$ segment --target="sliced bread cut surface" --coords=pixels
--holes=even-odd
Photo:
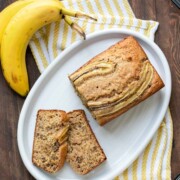
[[[76,111],[69,112],[68,115],[70,126],[68,133],[68,146],[67,161],[76,173],[83,175],[86,174],[92,170],[106,160],[106,157],[93,132],[86,118],[86,116],[83,110],[74,110]]]
[[[76,91],[81,99],[83,103],[90,111],[93,117],[97,120],[100,125],[103,125],[108,122],[112,120],[136,105],[146,99],[159,90],[165,85],[155,69],[150,62],[146,54],[137,40],[134,37],[130,36],[123,40],[113,45],[103,52],[99,54],[90,60],[76,71],[69,76],[69,80],[70,79]]]
[[[34,136],[33,152],[32,156],[32,160],[33,164],[46,171],[50,173],[54,173],[61,169],[61,168],[64,164],[66,158],[67,152],[67,133],[69,126],[69,124],[66,112],[59,110],[39,110],[37,114],[36,124]]]

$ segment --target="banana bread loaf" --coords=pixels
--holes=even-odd
[[[140,45],[134,37],[130,36],[117,43],[98,55],[93,58],[80,68],[69,76],[69,78],[82,101],[85,106],[89,109],[92,115],[97,121],[101,126],[108,122],[117,117],[128,110],[144,100],[162,88],[164,84],[157,72],[152,65],[144,51]]]

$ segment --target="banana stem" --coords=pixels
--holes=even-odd
[[[62,8],[60,13],[64,15],[75,17],[80,18],[85,18],[90,19],[96,21],[97,21],[97,19],[93,17],[83,13],[75,11],[69,10],[68,9]]]
[[[97,19],[93,17],[83,13],[79,12],[77,12],[75,16],[75,17],[79,18],[83,18],[90,19],[94,21],[97,21]]]
[[[65,16],[64,15],[64,19],[67,24],[81,36],[84,38],[85,41],[86,37],[86,36],[83,30],[78,24],[73,22],[69,17]]]

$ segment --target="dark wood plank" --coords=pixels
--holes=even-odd
[[[179,109],[180,105],[180,62],[179,64],[180,54],[179,50],[180,48],[180,35],[179,37],[180,29],[180,11],[171,1],[157,0],[151,0],[147,1],[141,0],[129,0],[136,17],[143,19],[150,19],[159,21],[160,25],[155,40],[165,54],[169,62],[172,73],[173,85],[172,92],[172,96],[170,104],[170,108],[172,113],[174,128],[174,144],[172,154],[172,179],[180,172],[180,139],[179,141],[180,133],[180,113]],[[24,166],[21,159],[18,151],[17,142],[17,127],[19,115],[21,109],[24,102],[24,98],[20,97],[9,88],[6,83],[4,79],[0,70],[0,114],[1,119],[0,124],[1,131],[0,132],[0,175],[0,179],[7,179],[30,180],[34,179],[28,172]],[[30,51],[28,48],[27,55],[27,64],[31,87],[39,76],[39,73]],[[9,4],[15,0],[0,0],[0,11]]]
[[[136,17],[140,19],[149,20],[156,20],[156,7],[155,0],[143,1],[145,0],[129,0],[131,6]]]
[[[0,134],[0,170],[0,179],[4,180],[4,179],[8,180],[12,179],[25,180],[30,180],[34,179],[29,173],[22,162],[21,158],[19,154],[17,143],[17,127],[19,115],[24,101],[25,99],[19,96],[10,89],[4,79],[2,73],[1,68],[0,70],[0,108],[0,118],[1,116],[0,125],[1,129]],[[27,54],[27,67],[29,76],[30,84],[31,88],[39,75],[39,71],[38,73],[37,67],[32,56],[30,49],[28,49]],[[13,1],[10,1],[0,0],[0,8],[1,10]]]
[[[1,129],[0,136],[0,162],[1,160],[0,167],[1,171],[0,172],[0,179],[16,179],[29,180],[34,179],[29,173],[22,162],[21,157],[20,157],[17,145],[17,127],[19,115],[24,101],[25,99],[21,97],[15,93],[9,88],[2,75],[2,73],[0,70],[0,86],[3,88],[0,88],[0,97],[1,95],[0,102],[0,114],[1,118],[0,125]],[[36,66],[33,58],[29,49],[28,48],[27,55],[27,64],[28,72],[30,76],[29,78],[30,80],[30,85],[32,88],[32,86],[39,75],[39,73]]]
[[[1,130],[2,130],[0,134],[0,161],[2,162],[0,165],[0,179],[19,179],[26,180],[34,179],[29,173],[24,166],[20,157],[17,145],[17,127],[19,115],[24,101],[24,98],[20,97],[9,88],[2,75],[2,72],[0,72],[0,86],[4,88],[0,88],[0,96],[1,94],[0,105],[1,105],[0,112],[1,119],[0,124]],[[28,71],[30,75],[30,85],[32,86],[39,75],[39,73],[36,66],[33,58],[29,49],[28,48],[27,55],[27,65]]]
[[[169,52],[171,55],[170,59],[172,72],[172,84],[173,82],[172,91],[172,96],[170,104],[174,125],[174,144],[172,154],[172,176],[174,179],[176,175],[180,173],[180,138],[179,140],[180,134],[180,109],[179,111],[180,103],[180,54],[180,11],[171,1],[170,6],[169,14],[170,18],[169,24],[170,28],[170,30],[169,48],[170,48]]]

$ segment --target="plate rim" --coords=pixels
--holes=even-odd
[[[157,119],[156,125],[154,129],[152,128],[145,140],[141,145],[141,147],[137,150],[133,157],[131,157],[124,167],[120,169],[117,168],[116,171],[111,172],[105,177],[104,178],[108,179],[112,179],[113,178],[122,172],[133,163],[133,162],[140,154],[145,148],[148,144],[159,127],[166,113],[170,101],[172,86],[171,74],[169,65],[167,60],[164,54],[157,44],[142,34],[138,32],[136,32],[132,30],[113,28],[95,32],[88,35],[87,36],[87,41],[99,35],[101,35],[115,33],[130,35],[136,37],[140,39],[146,43],[153,48],[153,49],[158,55],[159,56],[164,67],[166,80],[166,89],[168,97],[164,97],[166,98],[164,103],[162,109],[161,113]],[[39,77],[34,84],[25,100],[20,113],[19,118],[17,129],[17,139],[18,149],[23,163],[28,171],[29,171],[31,175],[37,179],[41,179],[39,175],[40,174],[35,173],[33,169],[32,169],[28,159],[26,156],[25,150],[23,144],[23,126],[25,121],[25,117],[28,109],[29,104],[36,91],[36,90],[44,79],[58,63],[62,63],[61,62],[57,60],[63,57],[72,50],[82,44],[83,42],[84,41],[80,40],[71,45],[67,48],[59,55],[54,60]]]

